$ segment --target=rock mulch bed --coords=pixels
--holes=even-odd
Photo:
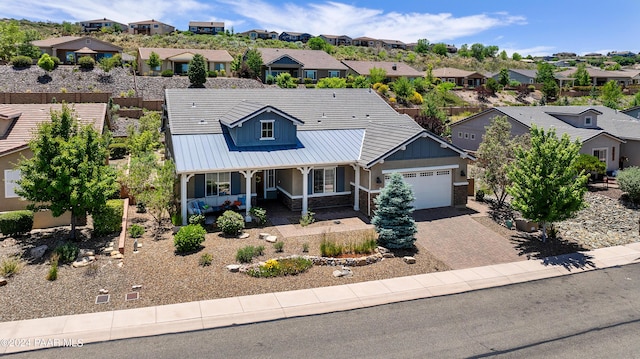
[[[218,232],[208,233],[200,251],[189,255],[175,255],[172,232],[168,229],[160,232],[156,238],[151,234],[152,220],[147,214],[136,214],[134,206],[129,209],[132,222],[143,225],[147,231],[139,241],[142,246],[137,253],[133,253],[133,242],[128,240],[123,259],[114,260],[102,251],[116,236],[94,240],[83,237],[79,247],[95,250],[95,260],[94,264],[79,268],[73,268],[69,265],[60,265],[57,280],[52,282],[45,280],[49,267],[48,261],[50,250],[45,253],[43,259],[31,262],[23,268],[21,272],[9,278],[6,286],[0,286],[0,321],[7,321],[133,308],[219,298],[293,290],[352,283],[448,270],[447,266],[420,247],[417,252],[402,253],[397,251],[394,258],[386,258],[376,263],[360,267],[352,267],[352,275],[339,278],[332,275],[337,266],[314,266],[306,272],[296,276],[269,278],[255,278],[243,273],[232,273],[225,267],[236,262],[235,257],[238,249],[248,245],[265,245],[265,255],[254,258],[254,263],[283,256],[302,255],[319,256],[322,235],[282,238],[276,227],[254,228],[248,229],[249,239],[226,238]],[[51,248],[67,234],[62,229],[45,234],[47,239],[26,237],[15,240],[11,238],[0,239],[0,261],[14,253],[28,258],[30,249],[46,243]],[[258,238],[262,231],[278,237],[278,242],[285,242],[283,252],[277,252],[271,243]],[[199,265],[199,259],[203,253],[213,254],[213,264],[205,267]],[[111,297],[108,303],[96,304],[96,297],[106,290]],[[125,302],[125,297],[135,285],[140,299]],[[413,264],[407,264],[402,258],[409,255],[417,261]],[[305,242],[310,250],[307,254],[302,252]]]

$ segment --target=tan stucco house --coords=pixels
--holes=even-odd
[[[228,74],[230,73],[230,65],[234,58],[225,50],[189,49],[163,48],[139,48],[137,55],[138,72],[143,75],[150,74],[158,74],[164,70],[170,69],[176,74],[186,74],[188,70],[188,65],[195,54],[199,54],[203,56],[207,63],[207,70],[214,70],[218,71],[223,70]],[[147,63],[152,52],[157,53],[162,63],[162,65],[152,70]]]
[[[92,37],[64,36],[62,37],[52,38],[41,40],[33,41],[32,44],[40,48],[41,52],[58,57],[63,63],[72,64],[76,63],[79,58],[83,56],[89,56],[98,62],[103,58],[108,58],[118,54],[122,54],[122,48],[101,40]]]

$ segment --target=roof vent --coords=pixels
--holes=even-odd
[[[368,118],[371,116],[368,114],[365,115],[367,119]]]
[[[357,117],[355,115],[351,115],[353,116],[351,117],[355,119]]]
[[[204,125],[209,123],[204,119],[200,119],[198,122],[199,125]]]
[[[397,70],[397,65],[395,62],[392,66],[393,71],[394,70]]]
[[[333,93],[333,98],[337,97],[336,96],[336,94],[334,91]]]
[[[196,106],[195,102],[192,102],[192,106],[190,107],[195,108]]]
[[[326,118],[326,116],[324,112],[323,112],[321,117],[324,118]]]

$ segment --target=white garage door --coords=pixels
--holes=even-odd
[[[452,169],[439,170],[412,172],[402,172],[404,181],[412,187],[416,199],[414,205],[414,209],[421,209],[452,206],[452,184],[451,179]]]

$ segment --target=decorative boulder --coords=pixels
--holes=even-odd
[[[33,258],[38,259],[40,259],[44,254],[48,248],[48,246],[46,245],[40,245],[40,246],[33,248],[30,250],[30,254]]]
[[[416,263],[416,259],[413,257],[409,256],[405,256],[403,259],[405,263],[410,264],[414,264]]]

